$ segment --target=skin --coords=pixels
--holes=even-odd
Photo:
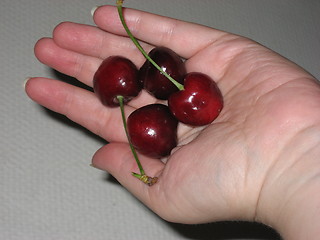
[[[145,170],[150,176],[159,176],[158,184],[149,187],[131,176],[130,172],[138,170],[129,148],[123,128],[119,109],[104,107],[92,92],[56,80],[44,78],[31,78],[25,85],[26,93],[36,102],[52,110],[65,115],[111,143],[96,151],[92,161],[93,165],[112,174],[118,181],[158,215],[169,221],[191,224],[225,220],[240,220],[258,221],[273,227],[286,239],[317,239],[320,234],[320,162],[318,146],[320,142],[320,87],[316,80],[308,73],[298,66],[268,49],[249,39],[195,24],[180,21],[126,8],[125,13],[126,21],[133,34],[142,41],[142,45],[148,52],[155,46],[169,47],[186,59],[187,72],[198,71],[210,75],[218,84],[224,97],[224,108],[218,118],[209,126],[197,128],[179,125],[179,145],[167,160],[162,161],[139,156]],[[38,41],[35,47],[35,54],[39,61],[88,85],[92,87],[92,77],[102,60],[111,55],[122,55],[131,59],[139,68],[145,60],[127,36],[119,20],[115,6],[101,6],[94,12],[94,20],[98,27],[89,26],[68,22],[59,24],[54,30],[52,38],[44,38]],[[126,106],[126,114],[143,105],[157,101],[144,91],[141,95]],[[161,24],[161,28],[153,27]]]

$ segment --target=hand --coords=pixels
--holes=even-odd
[[[121,121],[120,109],[104,107],[92,92],[59,81],[42,78],[31,78],[26,85],[26,92],[33,100],[46,107],[60,113],[106,139],[110,143],[98,150],[93,159],[93,165],[110,173],[124,186],[161,217],[169,221],[184,223],[200,223],[214,221],[237,219],[259,221],[272,226],[289,239],[299,239],[299,233],[319,234],[319,209],[316,215],[314,211],[319,204],[320,196],[318,189],[320,185],[319,151],[317,147],[320,141],[320,88],[313,77],[296,65],[257,43],[245,38],[199,25],[180,21],[126,8],[125,13],[126,21],[133,34],[142,41],[142,45],[147,52],[155,46],[167,46],[186,59],[187,70],[203,72],[211,76],[218,84],[224,96],[224,108],[219,117],[209,127],[193,128],[180,124],[179,129],[179,145],[165,162],[140,156],[141,161],[147,174],[151,176],[159,176],[159,182],[150,188],[129,174],[138,170],[128,145]],[[94,15],[95,22],[99,28],[73,23],[62,23],[55,28],[52,38],[41,39],[35,46],[35,54],[40,61],[91,86],[94,73],[103,59],[111,55],[123,55],[134,61],[137,66],[141,66],[145,59],[127,36],[121,24],[115,8],[111,6],[105,6],[97,9]],[[126,108],[127,115],[138,107],[157,101],[144,91],[139,97],[131,102]]]

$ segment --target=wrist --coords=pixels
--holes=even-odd
[[[318,147],[320,143],[319,137],[320,131],[314,131],[310,129],[290,143],[279,159],[274,165],[262,189],[259,202],[257,208],[257,220],[266,224],[276,229],[285,240],[307,239],[314,240],[319,239],[320,233],[320,151]]]
[[[260,219],[261,221],[277,230],[284,240],[298,240],[303,239],[314,240],[318,240],[320,235],[320,225],[319,221],[320,215],[319,208],[320,198],[319,194],[315,194],[315,189],[320,189],[320,183],[317,184],[310,184],[310,186],[303,186],[304,190],[300,190],[293,196],[287,196],[281,199],[280,200],[281,196],[274,198],[279,200],[274,207],[269,207],[265,215],[264,219]]]

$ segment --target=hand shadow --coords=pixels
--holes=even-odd
[[[252,239],[253,240],[282,240],[279,234],[271,228],[259,223],[248,222],[240,221],[227,221],[223,222],[218,222],[206,224],[192,225],[188,225],[172,223],[168,223],[172,228],[184,237],[188,239],[201,240],[241,240],[239,239],[246,240]]]

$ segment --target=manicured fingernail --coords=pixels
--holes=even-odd
[[[91,14],[93,17],[95,12],[99,6],[96,6],[92,8],[91,10]]]
[[[24,80],[23,85],[24,90],[26,87],[27,82],[32,78],[30,77],[28,77]]]

